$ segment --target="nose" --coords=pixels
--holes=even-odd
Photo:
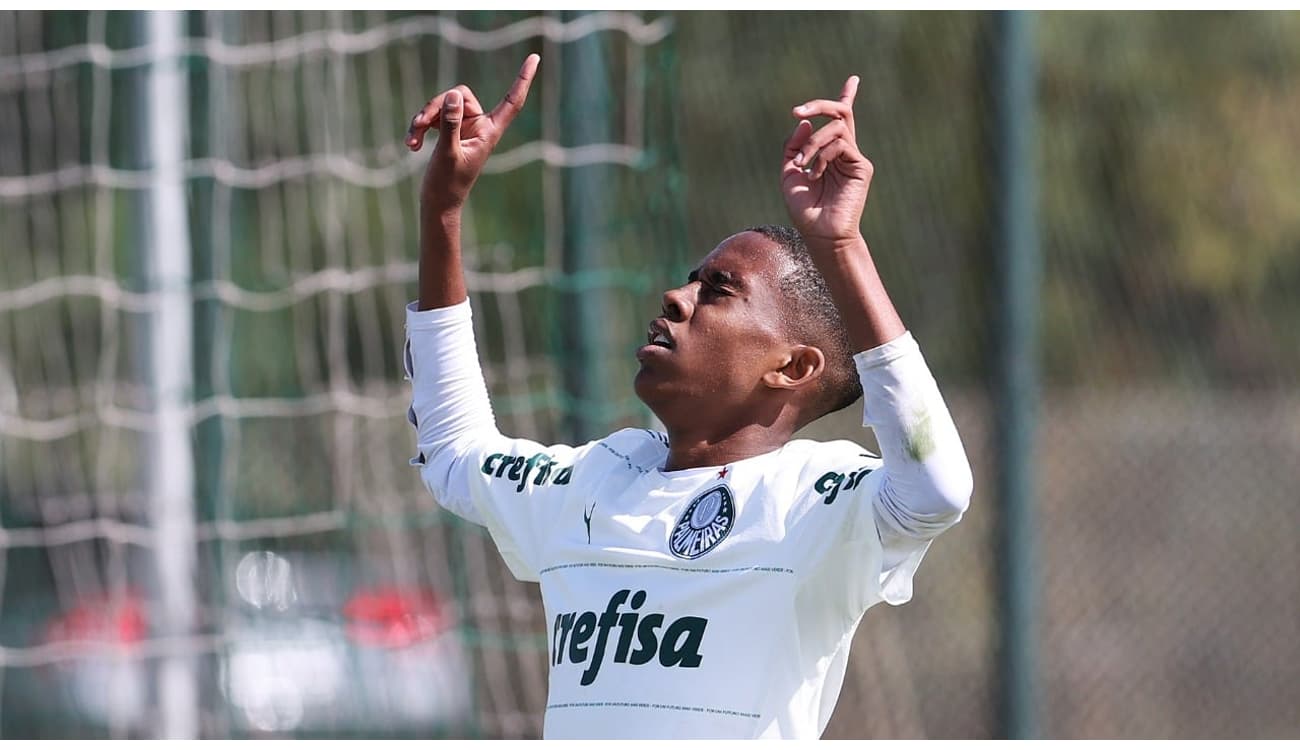
[[[683,286],[668,290],[663,293],[662,308],[664,317],[673,322],[679,323],[688,319],[693,311],[692,289],[696,286],[696,281]]]

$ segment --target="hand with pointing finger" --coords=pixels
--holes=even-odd
[[[485,112],[472,91],[466,85],[460,85],[439,94],[429,101],[412,119],[405,143],[413,151],[420,151],[426,134],[431,128],[438,127],[438,138],[422,182],[421,199],[423,212],[443,213],[457,210],[463,205],[489,156],[511,122],[522,108],[541,58],[533,53],[527,57],[509,91],[491,112]]]
[[[782,191],[791,220],[810,246],[848,241],[860,236],[860,221],[873,171],[872,164],[857,147],[853,111],[859,78],[852,75],[845,83],[838,100],[819,99],[808,101],[794,108],[791,113],[800,120],[785,146],[781,177]],[[814,131],[812,117],[827,117],[830,121]]]

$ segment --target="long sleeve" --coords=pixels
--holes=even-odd
[[[408,418],[415,428],[417,456],[410,463],[420,468],[422,481],[440,505],[468,521],[485,526],[514,574],[522,580],[536,580],[541,551],[555,521],[556,511],[566,499],[575,464],[588,449],[546,444],[503,436],[497,429],[479,363],[472,325],[469,301],[451,307],[419,311],[413,302],[406,310],[405,367],[414,392]]]
[[[432,493],[444,507],[469,521],[482,525],[484,521],[471,501],[467,487],[452,487],[461,483],[452,481],[451,471],[476,434],[488,439],[499,435],[481,371],[473,332],[471,305],[467,300],[455,306],[422,311],[413,302],[406,308],[407,341],[405,351],[406,375],[412,382],[413,396],[408,418],[416,430],[418,455],[410,463],[423,467],[437,465],[448,470],[445,476],[430,476],[427,470],[421,472]],[[442,460],[448,452],[453,460]]]
[[[859,507],[858,537],[878,552],[879,571],[871,570],[865,594],[872,600],[879,598],[896,605],[911,599],[912,577],[934,537],[958,522],[968,507],[973,485],[970,467],[955,425],[915,340],[908,332],[889,342],[854,356],[864,392],[864,424],[875,432],[882,454],[882,465],[863,475],[850,491]]]
[[[973,481],[963,445],[937,385],[910,331],[876,348],[854,356],[864,392],[864,425],[874,429],[884,462],[876,509],[890,532],[917,538],[930,538],[955,522],[968,507]]]

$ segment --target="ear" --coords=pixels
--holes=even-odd
[[[789,351],[787,360],[780,368],[770,371],[763,376],[762,380],[769,387],[783,389],[798,390],[812,384],[824,372],[826,365],[825,356],[818,347],[806,345],[796,345]]]

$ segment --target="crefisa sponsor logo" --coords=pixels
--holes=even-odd
[[[643,613],[639,611],[646,601],[647,591],[624,589],[613,593],[603,613],[589,611],[556,614],[551,642],[551,663],[558,666],[567,661],[574,664],[587,664],[578,682],[586,687],[595,681],[612,645],[614,663],[641,666],[656,661],[663,667],[698,668],[703,660],[699,649],[708,623],[707,618],[689,616],[676,619],[666,625],[666,614],[654,612]]]
[[[685,559],[695,559],[710,551],[727,536],[734,524],[735,507],[732,494],[726,485],[718,485],[704,492],[690,503],[671,532],[669,542],[670,549],[675,556]]]

